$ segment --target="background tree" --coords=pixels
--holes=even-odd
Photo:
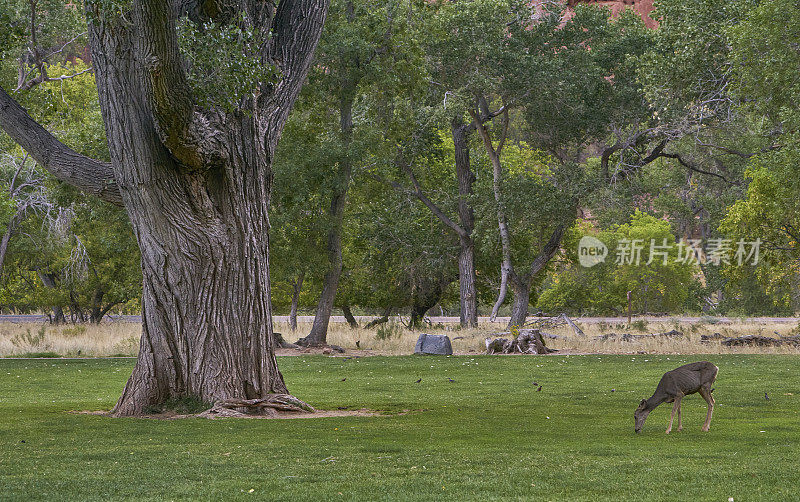
[[[299,342],[308,345],[324,345],[331,313],[334,306],[342,272],[342,245],[347,194],[356,171],[381,149],[385,148],[375,130],[381,121],[390,121],[391,117],[375,117],[380,112],[372,107],[380,101],[366,97],[374,94],[384,97],[389,89],[395,89],[407,80],[413,67],[407,64],[401,69],[396,63],[408,57],[406,44],[408,38],[403,18],[411,7],[407,2],[392,2],[385,4],[359,0],[347,0],[333,4],[315,59],[314,70],[302,99],[303,107],[313,111],[303,125],[306,129],[315,128],[322,133],[319,137],[324,148],[316,147],[303,154],[314,153],[314,157],[298,163],[304,168],[295,175],[307,176],[321,193],[326,206],[320,227],[325,229],[325,250],[328,262],[311,332]],[[297,159],[287,159],[288,166]]]

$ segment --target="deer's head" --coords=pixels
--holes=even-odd
[[[642,400],[637,408],[634,413],[635,423],[635,432],[638,433],[640,432],[645,421],[651,410],[647,408],[647,403],[646,399],[642,399]]]

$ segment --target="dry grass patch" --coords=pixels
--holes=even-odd
[[[582,338],[576,336],[572,329],[567,325],[541,330],[547,333],[560,336],[565,339],[544,339],[548,346],[567,353],[593,353],[616,354],[638,353],[661,354],[727,354],[760,353],[765,354],[800,353],[800,348],[788,346],[776,347],[725,347],[717,341],[701,343],[701,336],[718,333],[726,337],[735,337],[754,334],[778,338],[796,334],[796,325],[785,323],[726,323],[706,322],[684,323],[674,320],[661,322],[634,321],[629,327],[627,323],[615,324],[576,321],[586,337]],[[328,342],[349,349],[361,348],[373,354],[388,355],[403,355],[412,353],[417,339],[420,333],[449,335],[455,354],[479,354],[485,352],[485,339],[489,334],[505,331],[505,323],[481,323],[478,328],[462,330],[456,325],[439,325],[416,330],[409,330],[399,323],[395,322],[381,330],[375,328],[367,330],[362,328],[353,329],[345,324],[330,324]],[[627,342],[619,340],[597,340],[596,337],[613,333],[647,334],[668,332],[675,329],[685,335],[683,339],[645,339]],[[293,341],[307,333],[312,324],[299,324],[296,333],[292,334],[287,324],[277,323],[275,330],[284,334],[285,339]]]
[[[724,347],[717,340],[702,344],[701,336],[718,333],[724,337],[756,335],[778,338],[798,333],[794,323],[718,322],[712,320],[690,323],[667,319],[662,322],[635,321],[629,326],[625,323],[576,322],[587,336],[581,339],[566,325],[542,330],[565,338],[545,340],[548,346],[567,353],[594,353],[617,354],[638,353],[661,354],[724,354],[761,353],[765,354],[800,353],[800,348],[788,346],[776,347]],[[142,326],[135,323],[111,322],[98,325],[71,325],[55,326],[36,324],[0,323],[0,357],[90,357],[137,356]],[[345,348],[350,355],[400,355],[411,354],[420,333],[449,335],[455,354],[480,354],[485,352],[485,338],[490,334],[505,331],[504,323],[481,323],[478,328],[462,330],[458,325],[436,325],[417,330],[409,330],[401,322],[394,321],[368,330],[363,328],[352,329],[345,323],[330,324],[328,342]],[[633,341],[609,340],[603,341],[595,339],[601,335],[629,333],[636,335],[667,332],[675,329],[685,335],[683,339],[644,339]],[[300,323],[296,332],[290,330],[287,323],[275,323],[275,330],[281,333],[287,341],[294,341],[310,332],[311,323]],[[279,355],[293,355],[293,350],[283,350]]]
[[[41,356],[86,357],[137,356],[141,331],[141,325],[134,323],[105,323],[98,325],[62,325],[1,323],[0,328],[0,356],[7,357]]]

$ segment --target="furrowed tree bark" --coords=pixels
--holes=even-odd
[[[327,10],[327,0],[282,0],[276,8],[264,2],[242,1],[246,9],[273,9],[257,19],[269,21],[272,35],[262,54],[263,62],[274,61],[280,70],[280,80],[247,98],[247,113],[200,109],[195,103],[176,63],[175,15],[186,2],[169,4],[154,0],[135,0],[124,16],[102,11],[90,2],[89,33],[101,109],[107,133],[113,183],[106,183],[109,166],[77,155],[32,125],[16,138],[46,168],[72,184],[113,201],[115,193],[128,212],[141,252],[143,279],[142,310],[143,331],[137,363],[112,413],[117,416],[142,415],[148,407],[188,396],[211,402],[239,399],[263,399],[288,392],[274,357],[269,275],[268,205],[272,179],[271,162],[281,131],[307,73]],[[9,115],[19,117],[18,110],[5,102],[3,92],[0,96],[0,123],[6,130]]]
[[[58,179],[116,205],[122,205],[120,192],[110,165],[79,154],[62,143],[31,118],[29,114],[0,87],[0,127],[41,165]]]
[[[513,296],[512,310],[508,325],[509,329],[513,326],[522,327],[526,321],[528,313],[530,298],[530,284],[518,278],[514,280],[509,281]]]
[[[465,125],[460,116],[454,118],[451,123],[451,132],[454,143],[455,161],[455,168],[458,181],[459,197],[458,210],[460,227],[464,230],[459,236],[460,251],[459,256],[459,276],[460,324],[462,328],[472,328],[477,327],[477,299],[474,254],[474,241],[472,237],[474,229],[474,212],[468,198],[473,194],[473,185],[477,178],[470,167],[470,155],[468,141],[468,135],[472,128],[471,124]]]

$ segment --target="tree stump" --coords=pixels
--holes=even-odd
[[[502,338],[486,338],[487,354],[547,354],[557,350],[546,347],[541,332],[537,329],[521,329],[516,337],[512,339]]]

